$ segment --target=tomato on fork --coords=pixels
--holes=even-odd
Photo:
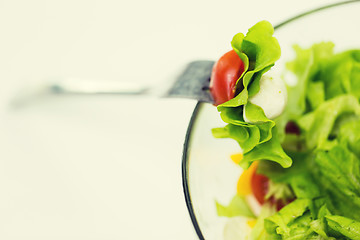
[[[216,106],[226,102],[235,97],[236,91],[236,83],[239,78],[244,71],[244,64],[238,55],[233,49],[223,55],[215,64],[212,71],[210,83],[210,91],[214,99],[214,103]]]

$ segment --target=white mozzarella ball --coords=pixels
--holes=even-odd
[[[278,76],[272,73],[267,73],[262,76],[259,83],[260,84],[260,88],[259,92],[255,95],[248,99],[249,102],[258,106],[262,108],[264,112],[266,117],[270,119],[273,119],[279,116],[284,111],[287,101],[287,92],[285,84],[282,79]],[[249,123],[244,110],[243,114],[244,120]]]

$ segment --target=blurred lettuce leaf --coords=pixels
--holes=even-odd
[[[222,205],[218,202],[216,200],[216,207],[218,216],[232,217],[239,216],[243,216],[253,218],[255,218],[255,216],[244,197],[243,196],[235,195],[227,206]]]

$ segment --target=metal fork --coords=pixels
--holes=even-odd
[[[24,89],[11,101],[11,106],[20,106],[29,101],[29,99],[45,94],[81,94],[85,95],[102,94],[131,95],[154,95],[154,88],[132,82],[114,81],[96,81],[88,79],[63,79],[61,80],[55,81],[32,86]],[[214,61],[201,60],[190,62],[176,79],[171,83],[168,84],[171,86],[157,94],[159,97],[184,98],[194,99],[203,102],[213,103],[213,100],[209,90],[210,77]]]

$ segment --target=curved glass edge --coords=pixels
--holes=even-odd
[[[360,0],[350,0],[346,1],[342,1],[330,4],[317,8],[313,9],[297,15],[293,17],[287,19],[274,26],[274,28],[275,30],[289,23],[306,16],[320,11],[338,6],[353,3],[360,2]]]
[[[191,117],[189,123],[186,134],[183,148],[182,163],[182,178],[183,190],[185,198],[186,204],[191,220],[197,234],[200,240],[205,240],[205,239],[202,233],[195,215],[194,210],[192,203],[189,188],[188,175],[188,152],[192,130],[202,102],[198,101],[195,107]],[[275,30],[280,28],[285,25],[296,20],[306,16],[323,10],[342,5],[358,2],[360,2],[360,0],[351,0],[347,1],[343,1],[327,5],[302,13],[291,18],[287,19],[276,25],[274,27]]]
[[[188,175],[188,152],[190,141],[191,134],[195,121],[195,120],[200,108],[201,102],[199,101],[196,105],[192,114],[191,117],[187,130],[185,138],[184,147],[183,145],[182,167],[182,180],[183,190],[185,198],[187,208],[193,225],[198,236],[200,240],[204,240],[206,238],[204,238],[199,226],[198,222],[196,218],[192,204],[189,188]]]

